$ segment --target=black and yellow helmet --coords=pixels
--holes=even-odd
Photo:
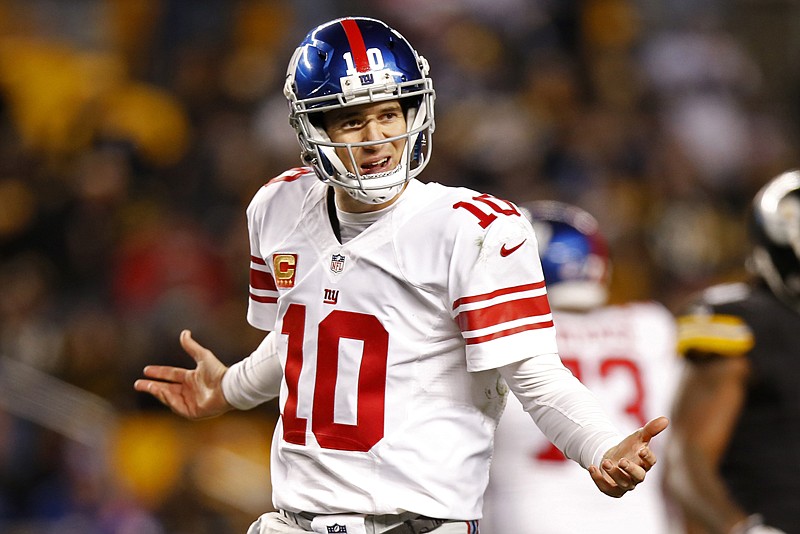
[[[777,295],[794,303],[800,302],[800,170],[792,170],[781,174],[771,180],[761,188],[754,198],[751,211],[750,224],[754,245],[751,261],[755,272],[765,280]]]

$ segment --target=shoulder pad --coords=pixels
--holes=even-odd
[[[692,351],[715,354],[727,357],[741,357],[751,350],[754,344],[754,338],[751,328],[739,317],[731,315],[705,313],[695,313],[677,317],[678,351],[683,356]]]

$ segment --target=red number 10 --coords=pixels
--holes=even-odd
[[[329,449],[367,452],[384,436],[385,392],[389,334],[375,316],[335,309],[318,325],[317,365],[312,406],[312,419],[311,430],[320,446]],[[283,319],[282,333],[288,336],[288,350],[285,374],[288,394],[283,413],[283,438],[286,442],[302,445],[306,445],[307,420],[297,415],[299,379],[303,364],[303,345],[305,334],[306,310],[304,305],[291,303]],[[363,352],[358,372],[356,424],[344,424],[333,421],[339,360],[339,342],[342,338],[363,341]]]
[[[479,225],[483,228],[488,227],[497,217],[496,213],[509,216],[512,215],[521,216],[520,212],[517,210],[511,202],[497,198],[487,194],[482,194],[472,198],[472,200],[477,201],[490,208],[492,212],[487,212],[476,203],[462,201],[455,203],[452,207],[455,209],[461,208],[466,210],[478,218]],[[506,207],[501,206],[505,203]]]

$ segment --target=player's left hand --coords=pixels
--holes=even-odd
[[[606,452],[600,466],[590,466],[589,471],[592,478],[597,487],[604,493],[613,497],[621,497],[627,492],[632,490],[645,479],[646,474],[656,462],[656,456],[649,446],[650,440],[667,428],[669,422],[666,417],[661,416],[653,419]]]

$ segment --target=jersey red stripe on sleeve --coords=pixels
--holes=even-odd
[[[271,273],[254,268],[250,268],[250,286],[254,289],[276,291],[277,289],[276,283]]]
[[[456,320],[462,331],[471,331],[490,327],[511,321],[550,314],[550,310],[546,295],[542,294],[534,297],[517,299],[502,303],[467,311],[463,311],[457,315]]]
[[[266,270],[266,260],[256,256],[251,256],[250,277],[250,299],[255,302],[267,304],[273,304],[277,302],[278,296],[278,292],[275,280],[271,273]]]
[[[455,320],[458,325],[467,344],[472,345],[531,330],[549,328],[553,327],[552,315],[546,293],[545,283],[541,282],[499,289],[488,293],[463,297],[455,300],[453,307],[456,312]]]
[[[250,299],[256,302],[267,304],[275,304],[278,300],[276,296],[261,296],[250,293]]]
[[[489,293],[459,298],[454,301],[453,306],[454,310],[462,305],[477,302],[488,300],[505,295],[526,291],[538,290],[545,287],[545,283],[542,279],[542,281],[534,283],[500,289]]]
[[[508,329],[485,335],[468,338],[465,339],[467,345],[477,344],[525,331],[537,329],[553,327],[554,325],[553,321],[549,320],[544,322],[526,325]]]

